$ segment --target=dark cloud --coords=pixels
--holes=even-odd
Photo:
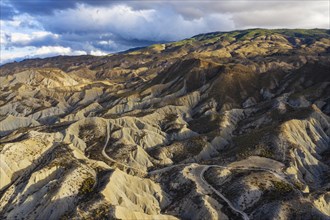
[[[10,3],[18,10],[23,13],[28,13],[33,15],[46,14],[52,13],[55,9],[56,10],[71,8],[75,7],[75,5],[77,1],[75,0],[64,0],[66,1],[60,0],[57,1],[55,0],[10,0]]]
[[[61,34],[74,33],[84,36],[92,33],[96,36],[101,36],[105,33],[110,33],[119,38],[127,40],[134,40],[155,42],[162,41],[171,41],[189,37],[198,33],[220,30],[228,30],[233,28],[233,23],[228,15],[218,14],[213,14],[207,15],[198,19],[187,20],[182,16],[171,9],[167,7],[156,9],[147,9],[135,10],[129,6],[125,5],[118,5],[110,7],[96,7],[80,5],[76,8],[63,11],[56,11],[54,15],[42,17],[46,29],[52,32]]]
[[[96,6],[106,6],[115,3],[115,1],[101,0],[9,0],[9,1],[14,8],[21,12],[26,13],[33,15],[48,15],[53,13],[54,11],[59,10],[64,10],[69,8],[73,8],[77,6],[77,4],[86,4]]]

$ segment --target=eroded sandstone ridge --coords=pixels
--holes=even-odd
[[[0,66],[0,219],[330,219],[330,30],[252,30],[205,34],[174,43],[162,44],[102,57],[84,56],[26,60]]]

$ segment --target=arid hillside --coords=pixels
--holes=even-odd
[[[314,29],[272,30],[252,29],[248,30],[203,34],[177,42],[154,45],[144,48],[101,57],[89,56],[62,56],[43,59],[32,59],[0,66],[0,219],[206,219],[330,219],[330,30]]]

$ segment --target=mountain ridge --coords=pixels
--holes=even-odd
[[[279,33],[284,34],[288,36],[296,34],[306,35],[307,36],[313,34],[315,35],[315,31],[317,31],[319,35],[320,34],[330,35],[330,29],[312,28],[314,29],[289,29],[285,28],[273,29],[255,28],[252,28],[248,29],[237,30],[227,31],[221,31],[211,32],[200,34],[195,35],[189,38],[184,38],[186,39],[175,41],[162,43],[160,44],[169,44],[173,43],[187,40],[191,39],[195,39],[201,37],[214,36],[212,35],[230,34],[235,33],[248,34],[254,31],[265,31],[269,33]],[[110,56],[118,54],[124,54],[129,53],[134,51],[148,48],[161,43],[156,43],[148,46],[131,48],[127,50],[114,53],[111,53],[103,56],[83,55],[61,55],[43,58],[37,58],[25,59],[17,62],[17,61],[12,62],[3,64],[1,65],[0,66],[3,66],[9,64],[31,61],[35,61],[47,59],[54,59],[62,57],[82,57],[86,58],[91,57],[103,57]]]

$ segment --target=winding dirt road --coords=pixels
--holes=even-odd
[[[107,124],[106,133],[107,131],[106,140],[104,146],[102,150],[102,155],[108,160],[112,162],[122,166],[128,169],[132,169],[142,173],[145,174],[147,174],[147,172],[143,170],[133,167],[127,165],[113,159],[106,154],[106,151],[105,151],[110,139],[110,134],[111,130],[110,128],[110,124],[107,120]]]
[[[241,167],[232,167],[216,165],[199,165],[195,163],[177,164],[166,167],[148,172],[148,173],[143,170],[133,167],[127,165],[117,161],[108,156],[105,151],[110,139],[110,133],[111,131],[109,122],[107,122],[107,127],[106,131],[107,131],[106,141],[102,150],[102,155],[108,160],[112,162],[122,166],[126,168],[135,170],[144,174],[152,175],[162,173],[171,169],[175,167],[184,166],[193,166],[196,171],[189,173],[194,176],[196,183],[206,192],[211,191],[217,195],[226,202],[229,207],[235,212],[239,214],[245,220],[250,220],[247,214],[241,210],[237,209],[231,202],[229,199],[228,199],[221,193],[205,180],[204,174],[209,168],[213,167],[232,170],[245,170],[260,171],[264,171],[269,172],[278,178],[286,182],[301,195],[301,192],[292,184],[282,175],[273,170],[266,168]]]
[[[212,166],[205,166],[200,174],[200,178],[212,191],[223,199],[233,211],[240,214],[244,220],[249,220],[249,219],[248,215],[244,212],[234,207],[232,203],[222,194],[211,185],[205,180],[204,175],[205,171],[206,171]]]
[[[168,171],[173,168],[181,166],[190,166],[194,168],[189,172],[189,174],[194,176],[194,180],[199,186],[203,188],[205,192],[209,191],[210,190],[217,195],[223,199],[232,210],[240,215],[241,215],[244,220],[249,220],[249,218],[247,214],[241,210],[237,209],[231,202],[230,200],[226,198],[223,194],[216,189],[210,184],[206,181],[204,177],[204,173],[210,168],[212,167],[224,169],[235,170],[240,170],[259,171],[263,171],[268,172],[290,185],[295,191],[301,195],[303,194],[291,183],[286,179],[285,178],[283,174],[279,174],[279,173],[273,170],[267,168],[243,167],[234,167],[215,165],[199,165],[195,163],[188,163],[186,164],[178,164],[166,167],[156,170],[151,171],[147,174],[152,175],[157,174]]]

